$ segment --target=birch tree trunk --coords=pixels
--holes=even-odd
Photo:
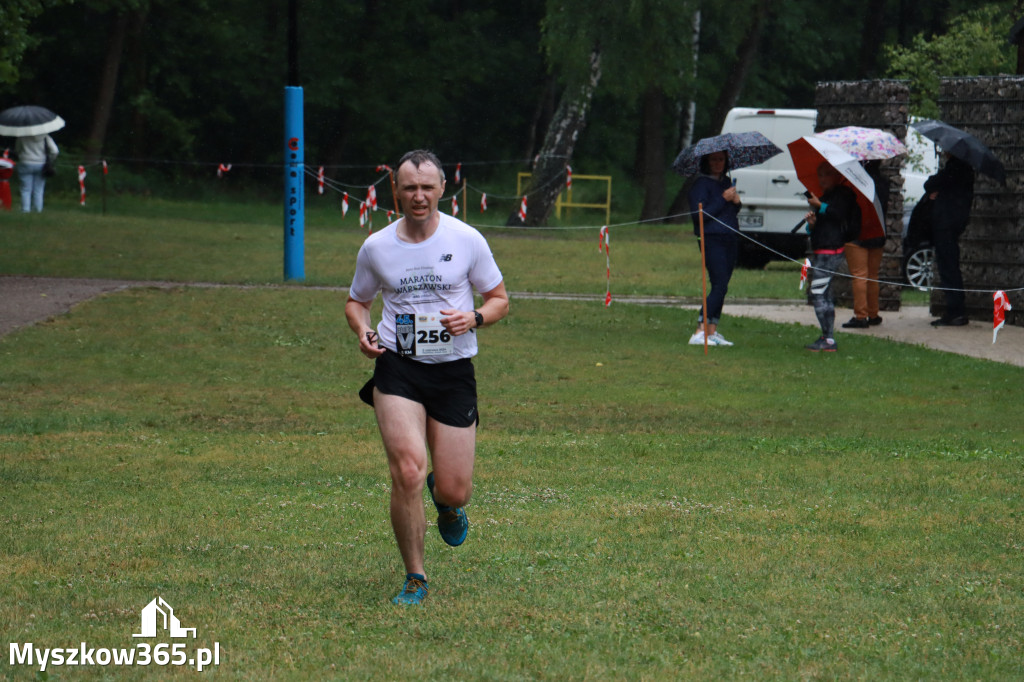
[[[546,224],[555,205],[558,196],[565,187],[566,167],[570,164],[575,144],[581,131],[585,127],[587,112],[595,89],[600,79],[600,52],[596,49],[591,52],[589,78],[582,86],[567,89],[563,94],[555,114],[548,128],[543,145],[533,166],[531,181],[526,190],[528,207],[525,220],[520,219],[518,203],[505,224],[511,226],[538,226]]]

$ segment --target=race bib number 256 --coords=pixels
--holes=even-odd
[[[441,314],[398,314],[396,318],[397,350],[400,355],[429,356],[449,355],[453,353],[453,340],[451,335],[440,322]]]

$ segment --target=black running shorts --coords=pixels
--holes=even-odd
[[[402,357],[390,350],[377,358],[373,378],[360,392],[360,397],[372,406],[372,390],[374,385],[381,393],[403,397],[421,404],[425,407],[428,416],[445,425],[462,428],[478,424],[477,397],[474,365],[469,357],[448,362],[428,364]]]

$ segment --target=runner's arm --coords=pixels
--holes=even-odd
[[[446,310],[440,310],[441,314],[447,316],[440,320],[447,330],[454,336],[459,336],[477,327],[475,312],[480,312],[484,321],[481,326],[488,326],[497,322],[507,316],[509,309],[509,300],[503,281],[487,292],[481,292],[484,302],[480,307],[470,311]]]
[[[372,326],[370,311],[372,301],[364,303],[353,299],[349,296],[345,306],[345,313],[349,326],[357,335],[360,351],[366,356],[372,359],[382,355],[385,349],[377,347],[377,335]]]

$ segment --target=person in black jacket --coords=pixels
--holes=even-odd
[[[974,171],[968,163],[946,153],[944,167],[925,181],[924,190],[933,201],[932,218],[932,241],[935,251],[935,260],[941,285],[944,290],[946,305],[945,314],[932,322],[932,326],[961,326],[967,324],[963,279],[960,267],[960,255],[959,240],[968,225],[973,197]]]
[[[823,192],[820,198],[811,193],[807,201],[812,210],[805,215],[809,226],[812,253],[811,266],[808,276],[810,283],[810,298],[821,329],[821,336],[814,342],[806,346],[807,350],[833,352],[837,350],[834,334],[835,310],[831,287],[832,277],[844,261],[844,247],[852,231],[860,230],[861,216],[854,191],[843,183],[843,176],[828,163],[821,163],[816,171]]]

